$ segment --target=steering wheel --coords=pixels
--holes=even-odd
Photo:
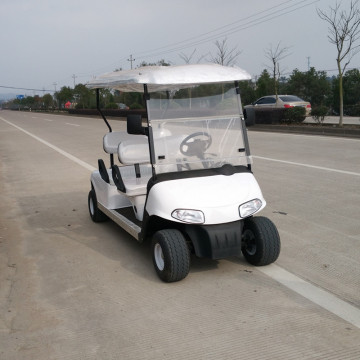
[[[212,142],[212,138],[208,133],[204,132],[196,132],[186,137],[181,143],[180,146],[180,151],[183,155],[190,156],[196,156],[201,159],[204,159],[204,154],[207,149],[211,146]],[[201,140],[201,137],[206,138]]]

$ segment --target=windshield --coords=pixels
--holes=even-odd
[[[237,165],[246,165],[250,163],[250,159],[246,152],[242,126],[242,116],[240,102],[240,97],[237,93],[234,85],[224,84],[212,84],[196,86],[169,93],[152,93],[148,105],[148,114],[149,124],[152,128],[153,133],[155,157],[155,169],[157,173],[215,168],[228,164]]]

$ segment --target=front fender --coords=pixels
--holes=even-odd
[[[201,210],[205,216],[205,224],[208,225],[228,223],[240,220],[239,211],[239,206],[248,201],[257,198],[262,201],[262,205],[259,211],[265,207],[266,203],[259,186],[255,178],[251,172],[237,173],[230,175],[221,175],[202,177],[196,177],[168,180],[156,183],[150,188],[146,205],[146,210],[150,217],[154,215],[164,219],[179,222],[179,220],[172,218],[171,214],[176,209],[186,209]]]

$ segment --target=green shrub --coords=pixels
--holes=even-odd
[[[81,103],[77,103],[75,106],[75,109],[83,109],[84,107],[85,106]]]
[[[321,106],[323,105],[312,108],[311,115],[312,117],[317,123],[322,124],[324,120],[324,119],[328,112],[328,108],[325,106]]]
[[[344,114],[348,116],[360,116],[360,103],[356,103],[358,104],[344,106]]]
[[[108,103],[106,106],[106,109],[118,109],[118,104],[111,102],[112,103]]]
[[[306,114],[306,109],[303,107],[296,106],[294,107],[288,108],[285,110],[284,117],[282,120],[282,122],[287,123],[300,123],[305,120]]]
[[[141,104],[137,103],[134,103],[128,107],[132,110],[140,109],[143,109],[143,106]]]

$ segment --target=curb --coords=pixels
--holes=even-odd
[[[345,125],[344,127],[340,128],[333,126],[306,126],[308,125],[300,126],[271,125],[265,125],[255,124],[255,125],[248,127],[248,131],[276,132],[281,133],[301,134],[308,135],[315,135],[332,136],[354,138],[360,138],[360,127],[348,127]]]

